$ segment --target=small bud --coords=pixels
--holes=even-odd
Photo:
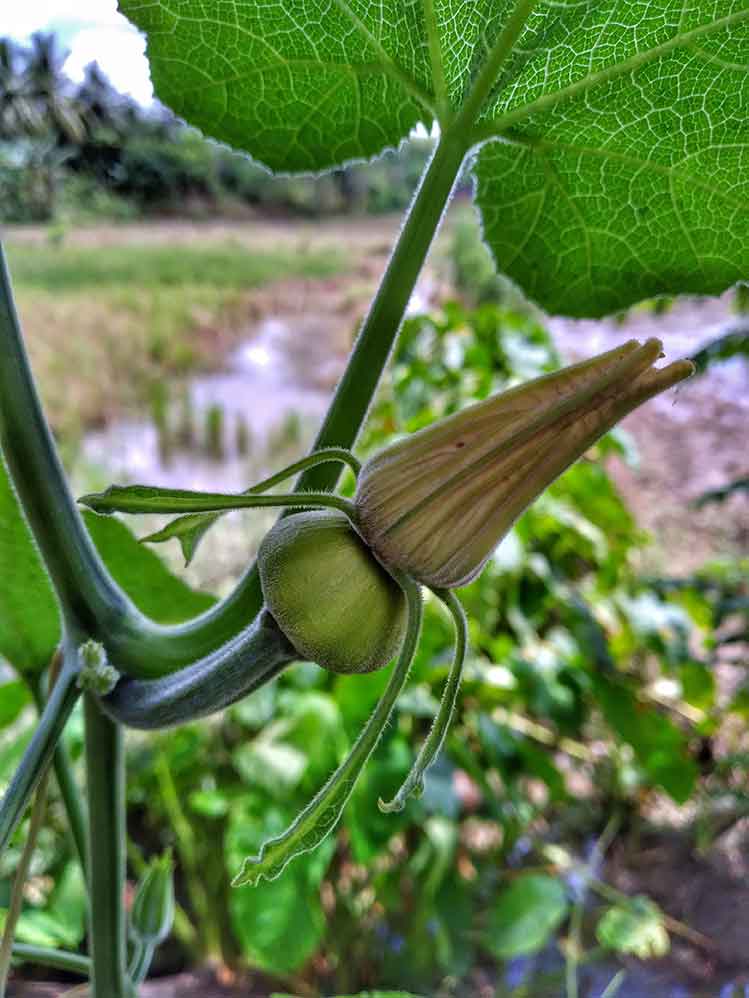
[[[652,339],[641,345],[635,340],[599,356],[526,383],[467,408],[379,452],[361,469],[355,501],[362,535],[383,564],[405,571],[421,582],[440,588],[456,588],[472,581],[520,514],[606,431],[638,405],[694,373],[692,363],[682,360],[659,370],[652,366],[662,354],[662,342]]]
[[[171,931],[174,915],[173,860],[169,849],[162,856],[153,860],[146,869],[139,881],[130,915],[130,931],[133,938],[144,946],[156,947],[166,939]]]
[[[103,645],[93,640],[89,640],[79,646],[79,653],[80,671],[77,678],[77,684],[80,689],[88,691],[100,696],[105,696],[113,690],[120,677],[120,673],[108,663],[106,650]]]

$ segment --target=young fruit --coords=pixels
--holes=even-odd
[[[301,656],[337,673],[365,673],[385,666],[400,648],[406,629],[406,599],[400,586],[379,563],[342,513],[326,510],[300,513],[278,521],[263,540],[258,553],[258,568],[266,605],[280,627]]]

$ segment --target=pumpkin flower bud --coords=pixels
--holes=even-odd
[[[155,947],[164,941],[171,931],[174,917],[174,908],[173,863],[171,853],[168,851],[160,857],[153,860],[146,869],[138,884],[130,916],[130,931],[133,938],[142,945]]]
[[[640,404],[694,373],[690,361],[680,361],[657,370],[652,364],[663,355],[661,341],[652,338],[643,345],[634,340],[604,354],[518,386],[458,412],[376,454],[362,469],[355,498],[359,530],[382,563],[405,572],[419,581],[441,589],[464,586],[477,577],[488,558],[523,511],[606,431]]]

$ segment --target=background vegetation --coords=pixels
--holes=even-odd
[[[414,140],[370,166],[355,165],[321,177],[276,179],[248,158],[208,140],[181,123],[161,105],[145,108],[115,91],[94,63],[87,68],[84,81],[76,86],[62,72],[64,56],[52,35],[36,34],[27,49],[8,39],[0,41],[0,222],[55,222],[61,224],[101,217],[122,221],[142,215],[206,216],[217,211],[233,216],[258,210],[294,213],[313,217],[339,213],[380,213],[404,209],[432,149],[429,140]]]

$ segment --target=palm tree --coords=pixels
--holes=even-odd
[[[83,136],[83,123],[76,105],[70,82],[61,70],[66,56],[58,49],[55,34],[38,32],[32,36],[23,76],[23,88],[25,93],[34,104],[49,130],[55,133],[59,144],[79,141]]]
[[[44,126],[35,104],[26,91],[22,62],[22,52],[10,39],[0,39],[0,141],[8,141],[39,132]]]

